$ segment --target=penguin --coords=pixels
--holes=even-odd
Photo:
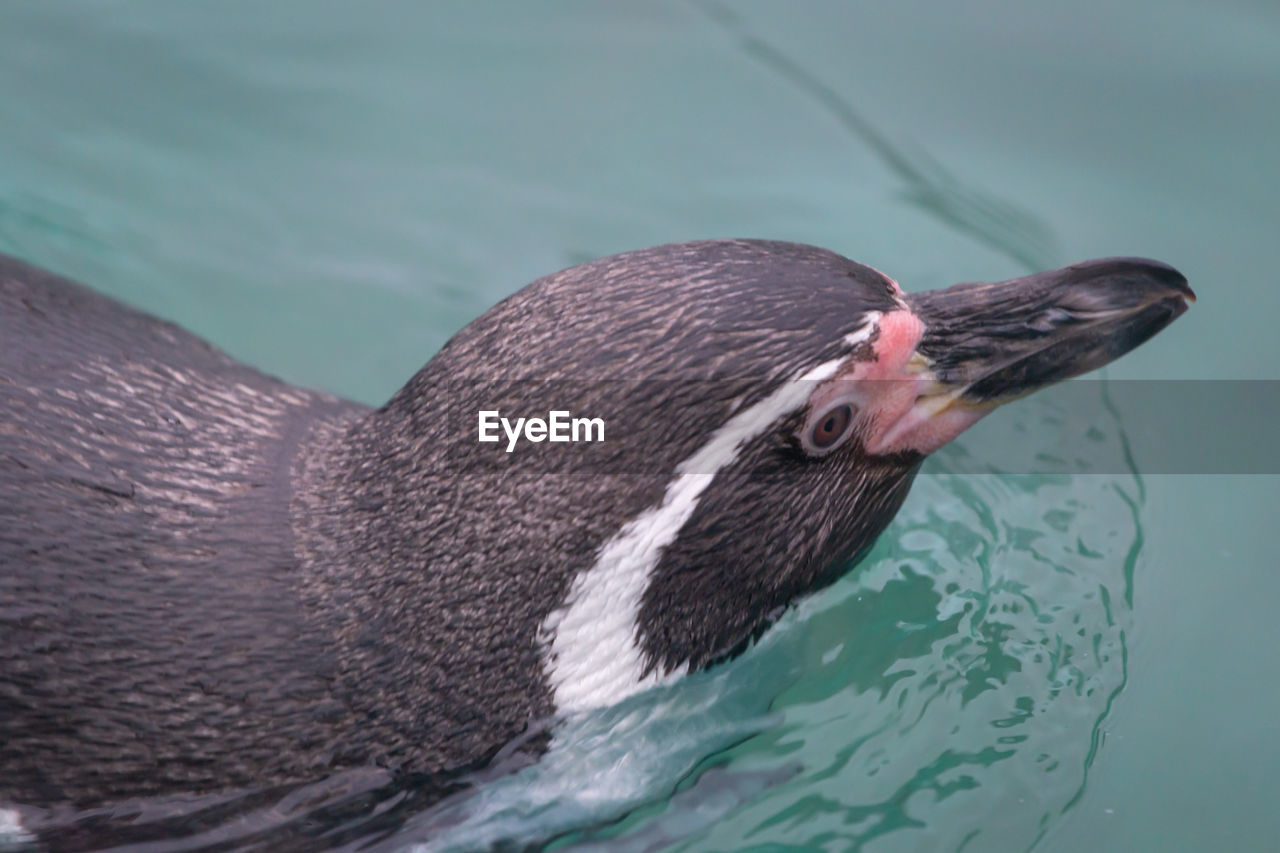
[[[816,246],[759,240],[715,240],[661,246],[587,262],[528,284],[465,327],[378,409],[290,385],[243,364],[185,330],[9,256],[0,260],[0,805],[89,808],[135,798],[212,793],[317,780],[353,768],[375,767],[397,779],[447,779],[483,767],[511,745],[534,761],[548,741],[546,723],[598,707],[741,653],[790,605],[854,567],[897,512],[923,459],[1000,404],[1103,365],[1146,341],[1182,314],[1195,296],[1179,271],[1153,260],[1109,257],[1004,281],[909,294],[883,273]],[[555,440],[557,414],[595,423],[592,440]]]

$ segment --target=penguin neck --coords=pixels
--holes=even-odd
[[[535,466],[493,465],[491,454],[477,460],[472,401],[465,383],[449,382],[430,364],[382,407],[316,425],[297,471],[293,519],[300,558],[315,607],[347,648],[340,655],[360,662],[377,655],[382,671],[399,671],[404,661],[447,661],[451,670],[434,685],[443,695],[471,680],[531,696],[530,714],[576,709],[581,703],[552,703],[559,686],[546,624],[553,614],[567,610],[574,588],[588,577],[602,578],[600,555],[625,523],[662,504],[669,474],[549,474]],[[628,623],[613,625],[622,608],[574,610],[585,621],[574,635],[583,643],[612,641],[629,649],[638,633],[635,621],[647,579],[642,572],[633,579],[641,584],[625,612]],[[622,681],[590,704],[603,705],[640,687],[642,666],[619,670]],[[421,675],[401,674],[407,689],[422,690]],[[563,677],[589,681],[594,674],[577,668]],[[679,636],[674,626],[653,636]]]
[[[294,470],[294,494],[291,510],[303,603],[329,641],[335,696],[361,724],[369,739],[392,746],[408,770],[431,773],[469,765],[488,756],[555,710],[536,659],[536,597],[518,585],[532,582],[500,563],[499,534],[483,527],[482,484],[452,463],[443,436],[450,403],[430,370],[423,370],[383,407],[316,422]],[[482,702],[487,713],[476,715]]]
[[[344,579],[359,586],[359,592],[373,594],[381,581],[395,582],[396,566],[407,570],[420,562],[412,555],[431,551],[423,546],[446,529],[449,477],[439,448],[447,407],[434,392],[426,369],[418,374],[383,407],[319,420],[295,466],[293,516],[303,563],[335,583]]]

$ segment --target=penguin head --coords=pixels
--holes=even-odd
[[[537,281],[500,304],[459,333],[388,406],[412,409],[430,394],[449,396],[457,466],[483,473],[492,488],[574,491],[582,498],[575,517],[512,517],[501,521],[514,553],[530,555],[552,525],[560,538],[581,537],[584,558],[562,577],[544,572],[537,638],[557,708],[567,711],[610,703],[647,684],[729,657],[754,639],[789,603],[835,579],[869,548],[898,510],[923,459],[1004,401],[1094,368],[1146,341],[1185,310],[1190,291],[1181,275],[1157,262],[1116,258],[1006,281],[909,296],[881,272],[815,247],[763,241],[714,241],[664,246],[590,262]],[[477,443],[475,413],[482,409],[523,417],[562,410],[603,420],[605,440],[597,444],[526,443],[513,449]]]

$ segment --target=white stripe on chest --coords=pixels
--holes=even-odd
[[[639,644],[638,617],[644,592],[665,548],[672,543],[697,507],[699,499],[717,473],[735,460],[745,444],[806,402],[816,382],[833,376],[843,362],[843,358],[826,362],[785,383],[766,398],[737,414],[718,429],[704,446],[678,466],[661,502],[628,522],[602,546],[592,567],[576,576],[563,606],[546,617],[540,630],[544,652],[544,666],[554,692],[557,711],[568,713],[613,704],[630,694],[686,672],[685,666],[670,673],[652,672],[644,676],[645,657]],[[855,345],[870,337],[876,326],[877,312],[870,312],[866,325],[845,339]]]

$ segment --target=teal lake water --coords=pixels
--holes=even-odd
[[[541,764],[493,782],[447,813],[416,814],[383,846],[470,850],[500,843],[566,850],[1273,850],[1280,842],[1280,562],[1275,545],[1280,476],[1152,473],[1123,392],[1125,380],[1280,380],[1280,6],[1271,0],[1089,0],[1080,4],[763,2],[541,3],[11,2],[0,5],[0,248],[195,330],[246,362],[296,383],[380,404],[459,328],[528,281],[581,260],[671,241],[745,235],[815,243],[880,268],[914,291],[1116,254],[1158,257],[1185,272],[1200,299],[1174,326],[1106,371],[1113,397],[1095,426],[1099,442],[1132,450],[1132,470],[1079,476],[964,474],[946,453],[930,465],[895,522],[860,569],[795,609],[744,657],[574,724]],[[958,443],[1021,431],[1051,453],[1060,441],[1050,403],[1028,400]],[[1199,405],[1193,396],[1163,428],[1212,430],[1247,413]],[[1252,437],[1265,454],[1277,432],[1263,427]]]

